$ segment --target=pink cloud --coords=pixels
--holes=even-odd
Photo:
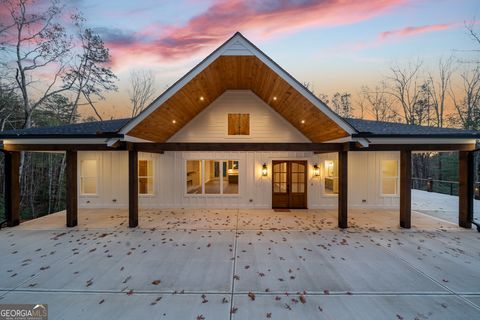
[[[379,15],[394,7],[407,2],[409,0],[380,0],[362,1],[328,0],[318,1],[310,0],[298,1],[290,0],[278,1],[270,0],[264,1],[214,0],[212,5],[205,11],[193,17],[183,26],[172,25],[168,26],[154,24],[136,32],[109,37],[109,34],[104,35],[108,46],[112,49],[114,64],[118,64],[133,56],[155,55],[159,59],[168,60],[188,57],[201,51],[205,48],[210,49],[230,36],[236,31],[240,31],[255,39],[264,39],[292,33],[301,30],[314,27],[330,27],[355,23],[366,20]]]
[[[460,25],[457,23],[449,23],[447,24],[439,24],[419,26],[410,26],[400,29],[388,31],[383,32],[379,34],[379,40],[382,41],[388,40],[394,38],[401,38],[413,36],[424,33],[439,31],[445,30],[457,27]]]

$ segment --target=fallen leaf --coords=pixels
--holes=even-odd
[[[87,279],[86,286],[87,287],[88,287],[92,285],[93,283],[93,278],[92,278],[88,280]]]
[[[253,292],[249,292],[248,295],[248,296],[251,300],[252,301],[256,300],[255,299],[255,294]]]
[[[161,282],[161,280],[154,280],[153,282],[152,280],[152,285],[159,285]]]
[[[306,302],[306,299],[304,295],[302,293],[299,297],[300,302],[303,304],[307,303]]]

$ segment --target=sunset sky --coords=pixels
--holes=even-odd
[[[337,91],[348,91],[355,95],[364,84],[373,85],[386,74],[393,63],[407,63],[413,60],[422,60],[426,69],[433,68],[440,57],[447,57],[453,54],[460,59],[468,59],[474,44],[465,29],[465,24],[480,16],[480,2],[476,0],[382,0],[360,1],[334,0],[315,1],[303,0],[258,0],[254,1],[202,0],[136,0],[99,1],[95,0],[77,0],[73,3],[87,16],[89,25],[102,35],[111,51],[113,68],[120,79],[119,92],[108,95],[102,106],[106,116],[121,117],[127,115],[128,100],[127,95],[129,72],[134,69],[146,69],[155,71],[159,94],[238,30],[301,82],[310,82],[317,93],[331,94]]]

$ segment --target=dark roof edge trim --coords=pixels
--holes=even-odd
[[[0,134],[0,140],[9,139],[68,139],[83,138],[87,139],[110,138],[123,138],[124,136],[123,134],[113,133],[103,133],[99,134]]]
[[[367,133],[351,134],[352,138],[428,138],[455,138],[480,139],[480,132],[478,133],[453,133],[447,134],[449,133],[437,134],[379,134]]]

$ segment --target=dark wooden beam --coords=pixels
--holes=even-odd
[[[166,151],[308,151],[318,153],[322,153],[335,152],[343,150],[354,151],[399,151],[403,150],[420,151],[471,151],[475,149],[475,144],[370,144],[367,148],[353,142],[341,143],[134,143],[118,142],[112,146],[108,146],[105,144],[8,144],[0,146],[0,149],[7,151],[37,151],[41,152],[58,151],[120,151],[124,150],[135,149],[140,152],[162,153]]]
[[[44,152],[53,151],[51,152],[60,151],[112,151],[125,150],[125,143],[121,142],[114,145],[115,146],[110,147],[105,144],[5,144],[1,146],[1,149],[7,151],[35,151]]]
[[[411,161],[411,150],[402,150],[400,153],[400,226],[403,228],[411,228],[411,169],[412,166]]]
[[[66,223],[67,227],[73,227],[77,226],[78,222],[78,183],[77,176],[78,178],[77,163],[77,151],[67,151],[66,154]]]
[[[133,148],[140,152],[178,151],[331,151],[333,152],[343,150],[343,143],[239,143],[231,142],[229,143],[137,143],[133,144]]]
[[[128,150],[128,173],[129,179],[128,183],[129,187],[129,227],[138,227],[138,152],[135,150]]]
[[[348,228],[348,151],[339,151],[338,154],[338,177],[339,181],[338,192],[338,224],[339,228]]]
[[[371,144],[367,147],[363,147],[356,145],[350,144],[350,151],[400,151],[404,150],[417,151],[439,151],[437,152],[446,151],[471,151],[475,149],[475,144],[410,144]]]
[[[20,189],[19,176],[20,156],[20,152],[5,152],[4,155],[5,184],[4,204],[7,226],[11,227],[19,225],[20,221]]]
[[[459,152],[459,226],[465,228],[471,228],[473,216],[474,183],[474,161],[473,152],[461,151],[463,152]]]

